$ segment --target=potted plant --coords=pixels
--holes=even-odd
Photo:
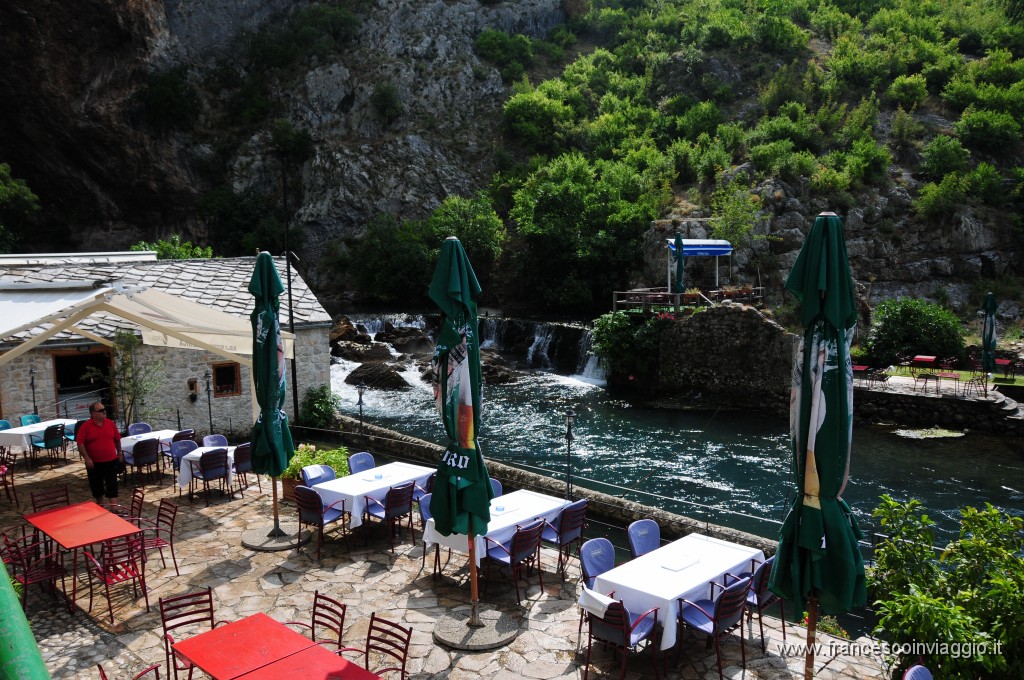
[[[327,465],[334,469],[337,476],[341,477],[348,474],[348,449],[342,446],[337,448],[318,450],[314,444],[300,444],[296,449],[294,455],[281,475],[283,500],[294,501],[294,487],[301,484],[301,469],[306,466],[316,464]]]
[[[695,302],[698,300],[702,290],[698,287],[691,287],[685,289],[683,295],[683,300],[688,303],[691,302]]]

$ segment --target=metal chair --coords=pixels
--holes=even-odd
[[[42,435],[31,435],[31,460],[35,461],[42,451],[46,451],[55,467],[58,456],[67,461],[64,434],[64,426],[61,422],[53,425],[47,426]]]
[[[747,577],[752,578],[747,598],[747,609],[748,621],[752,621],[754,613],[758,614],[762,651],[766,650],[763,622],[763,611],[768,608],[778,603],[780,620],[785,622],[784,601],[767,587],[775,557],[773,556],[762,562],[752,561],[752,572],[744,572],[738,575],[740,578]],[[782,632],[783,642],[786,638],[786,626],[782,625]]]
[[[372,453],[365,452],[358,452],[349,456],[348,461],[349,473],[354,474],[368,470],[375,467],[375,461]]]
[[[206,506],[209,505],[210,482],[219,482],[222,493],[233,499],[233,493],[228,482],[227,448],[220,448],[202,453],[198,463],[191,461],[192,469],[192,478],[189,488],[189,500],[192,501],[195,489],[201,481],[203,487]]]
[[[432,493],[436,477],[436,472],[432,472],[427,478],[422,487],[418,485],[415,487],[413,497],[414,502],[420,503],[422,498],[426,495]]]
[[[412,629],[378,616],[376,612],[372,612],[367,634],[365,648],[344,648],[339,651],[355,651],[363,654],[363,667],[377,675],[394,671],[399,672],[402,680],[407,677],[406,667],[412,633]],[[378,660],[378,664],[371,668],[371,657]]]
[[[136,422],[129,425],[127,429],[127,435],[130,436],[138,435],[152,432],[152,428],[147,422]]]
[[[161,447],[162,459],[164,463],[171,462],[175,471],[179,469],[180,461],[175,461],[172,454],[174,443],[181,441],[191,441],[195,444],[195,431],[192,429],[186,429],[175,433],[172,437],[169,443],[161,442]],[[195,447],[198,448],[198,443]]]
[[[74,424],[65,427],[64,433],[65,443],[65,448],[73,446],[77,449],[76,435],[78,431],[78,428],[87,420],[77,420]]]
[[[285,624],[298,626],[309,630],[311,639],[318,644],[327,644],[334,645],[338,651],[343,649],[342,640],[346,610],[347,606],[343,603],[315,591],[312,611],[311,622],[290,621]],[[318,637],[317,631],[322,628],[330,633],[330,637]]]
[[[38,512],[48,509],[66,506],[70,504],[68,488],[66,484],[59,487],[30,492],[30,498],[33,512]]]
[[[37,424],[41,421],[40,417],[36,414],[29,414],[20,416],[19,421],[22,427],[29,425]]]
[[[114,503],[103,504],[106,509],[130,521],[141,517],[144,502],[145,490],[139,486],[132,489],[132,499],[129,507]]]
[[[336,471],[329,465],[316,464],[303,467],[300,472],[303,485],[310,487],[325,482],[330,481],[336,478]]]
[[[491,477],[489,479],[492,490],[493,497],[499,497],[503,495],[503,487],[501,482],[495,478]]]
[[[536,564],[541,587],[543,591],[543,577],[540,558],[540,539],[544,526],[544,519],[538,519],[526,526],[518,526],[515,533],[509,542],[501,543],[485,537],[485,557],[487,558],[485,572],[485,589],[489,584],[489,572],[491,562],[496,562],[508,566],[510,571],[510,577],[514,584],[517,600],[517,604],[521,604],[518,582],[522,575],[522,571],[525,566],[528,574],[530,568]]]
[[[348,522],[350,518],[350,512],[346,512],[344,498],[325,507],[322,497],[316,490],[303,485],[297,485],[294,490],[295,500],[299,516],[299,531],[298,544],[301,549],[301,533],[303,525],[317,526],[317,558],[319,562],[323,541],[323,533],[326,525],[341,521],[342,535],[351,551],[348,536]]]
[[[660,547],[660,526],[652,519],[642,519],[632,522],[627,528],[627,534],[631,555],[633,559],[652,551]]]
[[[219,434],[210,434],[203,437],[202,442],[202,447],[224,447],[228,446],[228,441],[225,435]]]
[[[108,602],[108,608],[111,625],[114,621],[110,586],[130,581],[133,588],[133,596],[137,598],[136,582],[142,590],[146,605],[146,612],[150,610],[144,570],[145,556],[141,541],[137,537],[128,536],[122,539],[106,541],[102,543],[99,559],[88,551],[84,551],[86,566],[89,576],[89,611],[91,612],[93,600],[93,578],[103,584]]]
[[[159,604],[168,677],[177,680],[179,671],[188,671],[188,677],[192,676],[193,666],[187,659],[177,656],[171,646],[176,642],[171,632],[187,626],[207,626],[211,629],[226,622],[214,622],[214,606],[211,587],[199,591],[173,596],[160,598]]]
[[[596,639],[604,645],[611,647],[622,653],[622,663],[619,676],[620,680],[625,676],[626,665],[629,651],[635,649],[646,640],[653,650],[655,678],[660,678],[660,668],[659,651],[655,633],[658,608],[650,609],[640,616],[634,617],[621,601],[613,601],[608,605],[603,618],[587,611],[588,627],[588,643],[583,678],[585,680],[588,676],[593,641]]]
[[[9,450],[0,451],[0,483],[3,487],[7,500],[17,506],[18,500],[15,485],[15,466],[17,459],[17,455]]]
[[[174,530],[178,508],[176,504],[165,498],[160,500],[155,520],[138,517],[133,521],[142,531],[141,539],[143,549],[146,553],[155,549],[159,550],[163,567],[166,568],[166,563],[163,551],[165,547],[169,548],[171,553],[176,575],[180,575],[174,551]]]
[[[159,664],[157,664],[149,667],[132,676],[131,680],[140,680],[148,675],[152,675],[155,680],[160,680],[159,668]],[[106,675],[102,665],[97,664],[97,668],[100,680],[108,680],[108,676]]]
[[[236,446],[233,458],[233,465],[236,479],[238,482],[240,494],[248,487],[247,473],[253,472],[251,457],[251,444],[247,442]],[[262,487],[260,479],[260,475],[253,473],[256,478],[260,492],[262,492]]]
[[[172,472],[179,472],[184,456],[198,448],[198,444],[193,440],[187,439],[171,442],[169,451],[166,455],[170,458],[172,466]]]
[[[430,509],[431,493],[427,493],[420,498],[418,505],[421,517],[421,527],[425,528],[428,521],[432,516]],[[433,572],[433,577],[436,578],[442,572],[440,561],[439,551],[440,547],[439,544],[435,544]],[[421,562],[421,568],[425,568],[425,560],[428,549],[424,535],[424,541],[423,552]],[[448,558],[450,559],[452,549],[448,548]]]
[[[588,540],[581,545],[579,551],[583,585],[589,589],[593,589],[596,577],[610,570],[615,567],[615,548],[608,538],[599,537]],[[580,635],[586,612],[581,609],[578,635]]]
[[[408,529],[412,532],[412,539],[415,544],[415,532],[412,519],[412,499],[414,491],[414,483],[411,481],[391,487],[385,496],[383,503],[367,495],[364,517],[367,521],[374,519],[379,520],[387,528],[390,551],[394,552],[394,534],[396,530],[401,531],[401,518],[408,516]],[[367,530],[367,543],[369,534]]]
[[[558,568],[564,581],[565,577],[565,568],[570,558],[570,548],[575,542],[577,549],[577,555],[582,541],[588,503],[587,499],[580,499],[563,508],[554,524],[545,522],[540,541],[556,546],[559,555]]]
[[[740,630],[742,666],[745,670],[745,643],[742,622],[751,581],[749,577],[735,578],[729,585],[724,586],[716,582],[710,582],[710,599],[691,601],[684,598],[679,598],[679,620],[682,625],[705,634],[707,638],[706,646],[709,648],[714,641],[720,680],[724,680],[720,643],[721,637],[729,633],[736,628]],[[714,596],[714,588],[724,589],[722,593],[715,601]]]
[[[30,532],[26,532],[22,537],[12,539],[6,530],[2,537],[7,558],[13,566],[10,577],[22,585],[22,607],[27,610],[27,601],[29,586],[36,583],[49,584],[52,593],[56,598],[56,581],[60,578],[62,591],[64,590],[66,570],[63,565],[63,559],[59,550],[48,551],[47,543]]]
[[[143,468],[145,468],[147,475],[153,475],[154,467],[159,475],[160,469],[160,442],[156,439],[144,439],[135,442],[130,455],[131,459],[130,466],[132,470],[132,479],[134,483],[138,483],[138,479]]]

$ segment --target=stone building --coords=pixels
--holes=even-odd
[[[0,363],[8,352],[16,353],[0,366],[0,417],[17,425],[19,415],[36,412],[43,418],[87,418],[87,404],[98,399],[113,405],[112,413],[120,415],[115,391],[101,378],[86,377],[91,367],[107,375],[111,364],[110,342],[118,329],[129,329],[144,341],[139,349],[141,362],[159,366],[158,386],[147,395],[138,415],[157,429],[195,428],[198,435],[213,431],[241,436],[251,428],[254,410],[250,380],[251,336],[247,330],[254,300],[247,287],[255,265],[255,257],[178,260],[157,260],[153,252],[0,255],[0,329],[19,328],[15,315],[33,322],[33,327],[0,336]],[[293,267],[291,271],[291,298],[294,311],[294,364],[300,402],[307,389],[329,383],[329,341],[330,317]],[[126,299],[143,290],[168,303],[168,309],[153,308],[139,313],[157,320],[150,328],[125,319],[132,314],[110,313],[96,307],[104,298],[97,294],[90,311],[68,316],[67,311],[51,312],[66,302],[53,300],[59,290],[86,298],[91,291],[107,291],[106,300]],[[209,349],[189,345],[171,329],[176,314],[180,322],[201,328],[195,337],[207,338]],[[280,322],[282,330],[289,330],[289,294],[281,294]],[[40,344],[18,356],[18,347],[48,331],[53,333]],[[286,411],[294,421],[292,381],[289,375]],[[287,281],[285,258],[274,258],[283,283]],[[182,309],[168,311],[176,300]]]

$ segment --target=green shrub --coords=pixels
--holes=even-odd
[[[562,132],[572,119],[573,111],[562,102],[551,98],[542,91],[534,91],[515,94],[505,102],[503,114],[503,122],[508,132],[530,150],[553,150],[557,148],[562,136]]]
[[[397,88],[393,82],[385,81],[376,85],[370,99],[371,104],[376,112],[384,121],[386,125],[391,124],[402,115],[404,108]]]
[[[971,153],[964,148],[958,139],[943,135],[937,135],[933,140],[926,144],[922,152],[922,163],[920,168],[923,175],[933,179],[938,179],[954,172],[961,172],[965,170]]]
[[[966,175],[965,179],[968,194],[976,197],[982,202],[988,205],[997,206],[1004,204],[1008,199],[1003,186],[1003,177],[995,167],[987,163],[983,162]]]
[[[887,172],[888,166],[892,159],[886,148],[868,137],[854,142],[853,149],[849,152],[845,169],[851,183],[858,186],[882,184],[887,178]]]
[[[1020,143],[1021,127],[1010,114],[983,109],[968,108],[954,125],[954,129],[957,134],[967,145],[975,148],[992,152],[1003,151]]]
[[[303,426],[324,429],[336,427],[338,422],[337,413],[341,406],[341,400],[339,396],[334,394],[329,384],[324,384],[307,390],[300,404],[300,420]]]
[[[678,124],[681,136],[687,139],[696,140],[701,133],[713,134],[720,123],[724,122],[723,116],[714,102],[706,101],[697,104],[689,109],[680,119]]]
[[[913,109],[922,103],[928,94],[926,77],[922,74],[897,76],[888,88],[887,95],[890,100],[907,109]]]
[[[938,183],[928,183],[921,187],[918,198],[914,202],[914,211],[924,218],[939,221],[948,220],[957,209],[965,201],[967,189],[963,176],[959,173],[954,172],[948,174]]]
[[[898,357],[926,354],[959,359],[963,357],[965,348],[962,326],[958,318],[951,312],[938,305],[924,300],[905,298],[883,300],[874,310],[866,346],[872,358],[872,365],[895,365]]]
[[[675,317],[670,314],[662,314],[651,318],[642,323],[635,323],[624,312],[613,312],[602,315],[594,321],[594,333],[593,350],[610,374],[631,379],[645,377],[656,367],[661,335],[667,324],[675,323]]]
[[[924,126],[915,119],[912,114],[906,112],[901,105],[892,115],[890,122],[890,132],[889,143],[898,156],[905,157],[916,145],[924,130]]]
[[[342,477],[349,474],[348,463],[348,449],[343,446],[332,449],[317,449],[316,445],[303,443],[297,446],[289,464],[281,474],[281,479],[301,479],[301,468],[311,465],[317,464],[330,466],[334,470],[337,477]]]

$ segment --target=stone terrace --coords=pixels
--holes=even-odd
[[[578,562],[572,561],[565,583],[558,576],[554,551],[543,553],[545,585],[542,593],[535,575],[529,579],[522,607],[516,606],[514,591],[503,572],[481,596],[481,607],[492,606],[517,618],[521,633],[508,646],[487,652],[452,651],[434,644],[431,632],[438,617],[453,610],[466,610],[470,598],[466,557],[453,553],[439,581],[421,568],[422,540],[413,545],[407,534],[390,554],[383,530],[375,524],[366,542],[365,526],[355,530],[350,551],[334,529],[327,536],[320,564],[315,559],[315,545],[309,544],[299,551],[260,553],[241,546],[242,532],[268,523],[272,515],[269,487],[265,479],[261,494],[253,483],[243,496],[228,501],[215,492],[208,508],[199,496],[192,503],[164,478],[164,485],[147,484],[144,516],[153,517],[160,498],[170,497],[179,503],[175,544],[181,575],[177,577],[170,562],[164,569],[157,554],[152,552],[148,571],[151,611],[147,613],[142,598],[133,601],[127,583],[113,589],[115,625],[110,627],[104,597],[99,593],[91,613],[69,614],[65,602],[33,586],[29,593],[28,617],[52,678],[97,678],[96,664],[101,662],[110,678],[127,678],[149,665],[165,662],[157,602],[160,597],[213,586],[217,620],[231,621],[261,611],[280,621],[308,620],[314,591],[321,591],[348,604],[345,643],[357,647],[363,642],[371,613],[377,611],[414,629],[409,667],[411,679],[530,678],[545,680],[582,677],[586,646],[586,630],[581,645],[577,635]],[[723,644],[727,677],[784,679],[803,677],[803,650],[786,655],[781,647],[780,620],[768,617],[768,653],[762,653],[756,641],[757,625],[752,626],[755,643],[747,645],[747,672],[741,672],[739,638],[734,635]],[[73,503],[90,499],[82,465],[77,461],[27,473],[19,463],[16,480],[21,508],[0,501],[0,527],[17,523],[30,508],[29,492],[68,483]],[[843,654],[846,642],[819,635],[819,642],[832,647],[816,659],[816,677],[825,679],[890,677],[879,656]],[[675,651],[670,649],[668,679],[718,678],[714,653],[694,633],[684,634],[681,661],[675,663]],[[619,662],[600,647],[595,647],[591,678],[617,678]],[[651,653],[647,650],[628,659],[627,679],[654,677]],[[789,643],[802,643],[805,630],[787,623]],[[294,507],[281,503],[282,518],[291,520]],[[79,605],[88,606],[87,589],[79,588]],[[122,502],[128,502],[131,494],[122,489]]]

